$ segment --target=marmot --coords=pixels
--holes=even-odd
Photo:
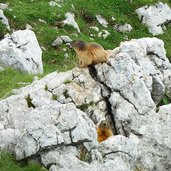
[[[113,133],[109,124],[109,122],[108,124],[106,120],[103,120],[99,125],[97,129],[98,141],[99,143],[106,140],[107,138],[113,135]]]
[[[108,52],[109,51],[104,50],[104,49],[100,44],[94,43],[87,43],[83,41],[77,40],[79,41],[75,41],[71,42],[71,47],[75,50],[77,55],[78,55],[79,60],[79,64],[78,66],[83,68],[88,66],[90,65],[94,65],[94,64],[106,62],[109,57]]]

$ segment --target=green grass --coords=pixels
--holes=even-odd
[[[23,83],[28,83],[32,82],[33,78],[33,75],[26,74],[9,68],[2,72],[0,72],[0,89],[1,87],[0,98],[4,97],[6,93],[11,91],[12,89],[21,87],[22,85],[23,87]]]
[[[56,70],[61,71],[65,71],[71,69],[76,66],[78,59],[77,59],[74,51],[64,45],[58,48],[51,47],[52,42],[60,35],[67,35],[74,40],[79,39],[84,40],[90,42],[95,42],[99,43],[106,49],[112,49],[119,46],[120,42],[125,40],[125,36],[127,36],[129,40],[136,38],[149,37],[153,37],[148,31],[147,27],[142,24],[135,12],[136,9],[144,5],[149,5],[158,2],[158,0],[137,0],[132,2],[134,3],[129,4],[128,0],[85,0],[69,0],[59,3],[63,8],[56,7],[52,7],[48,4],[50,0],[35,0],[32,2],[29,0],[0,0],[1,2],[8,3],[11,10],[6,9],[4,13],[9,20],[11,28],[16,30],[20,29],[24,29],[27,23],[31,25],[36,35],[40,45],[46,49],[43,52],[43,57],[44,73],[41,77],[51,72]],[[20,87],[17,82],[30,82],[33,77],[16,71],[8,70],[0,74],[0,87],[2,91],[0,93],[0,98],[4,96],[8,92],[12,90],[13,88]],[[90,39],[90,35],[89,26],[97,26],[101,30],[104,28],[96,21],[95,16],[96,14],[100,14],[105,17],[109,21],[109,25],[107,29],[110,33],[110,36],[105,39],[97,37],[99,36],[94,37],[94,41]],[[77,31],[71,27],[67,26],[61,27],[56,27],[55,23],[64,20],[66,12],[73,12],[75,15],[75,19],[79,25],[81,33],[77,33]],[[157,36],[157,37],[162,39],[165,43],[167,53],[167,57],[171,60],[171,36],[171,28],[168,28],[163,35]],[[116,22],[122,24],[127,22],[132,25],[133,29],[130,33],[117,33],[113,28],[113,26]],[[8,32],[2,24],[0,24],[0,38],[2,38],[4,34]],[[93,19],[89,23],[85,18],[85,16],[89,16]],[[162,2],[166,2],[171,6],[171,0],[161,0]],[[116,21],[112,21],[110,17],[115,16]],[[64,54],[67,52],[69,57],[65,59]],[[47,22],[45,23],[39,22],[39,18]],[[71,6],[72,3],[75,8],[75,11]],[[65,52],[63,50],[64,47],[67,51]]]
[[[46,169],[42,167],[38,164],[34,163],[36,164],[22,164],[18,162],[16,162],[14,158],[11,154],[6,152],[2,152],[2,154],[0,154],[0,171],[47,171]]]

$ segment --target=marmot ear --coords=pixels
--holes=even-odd
[[[78,48],[80,51],[84,51],[86,49],[85,46],[86,48],[86,43],[83,41],[78,41]]]

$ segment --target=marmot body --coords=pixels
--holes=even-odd
[[[83,41],[75,41],[71,42],[71,45],[74,50],[75,50],[77,55],[78,55],[79,61],[79,67],[86,67],[90,65],[94,65],[94,64],[106,62],[108,58],[108,52],[100,45],[96,43],[87,43]]]
[[[110,127],[109,122],[108,124],[106,120],[103,120],[100,124],[97,129],[98,139],[98,141],[99,143],[106,140],[107,138],[113,135],[113,133]]]

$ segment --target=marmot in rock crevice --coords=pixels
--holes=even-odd
[[[100,142],[104,141],[111,136],[114,135],[111,128],[109,123],[105,120],[102,120],[97,129],[98,140],[99,144]]]
[[[83,41],[77,40],[79,41],[75,41],[71,42],[71,47],[75,50],[77,55],[78,55],[79,60],[79,64],[78,66],[83,68],[89,66],[89,65],[93,65],[98,63],[102,63],[107,61],[111,52],[110,50],[104,50],[104,49],[100,44],[94,43],[87,43]]]

